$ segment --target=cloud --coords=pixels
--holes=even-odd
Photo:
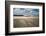
[[[19,15],[30,16],[38,16],[39,14],[39,9],[35,9],[29,8],[14,8],[13,11],[13,15]]]

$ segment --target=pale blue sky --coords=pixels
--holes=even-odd
[[[30,16],[39,16],[39,9],[27,8],[14,8],[13,11],[13,15],[19,15]]]

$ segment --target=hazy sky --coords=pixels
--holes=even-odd
[[[14,8],[13,11],[13,15],[19,15],[30,16],[38,16],[39,14],[39,9],[35,9],[29,8]]]

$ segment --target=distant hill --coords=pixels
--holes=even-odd
[[[25,16],[23,15],[12,15],[15,16]]]

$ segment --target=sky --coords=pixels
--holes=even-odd
[[[14,8],[13,11],[13,15],[19,15],[30,16],[39,16],[39,9],[27,8]]]

